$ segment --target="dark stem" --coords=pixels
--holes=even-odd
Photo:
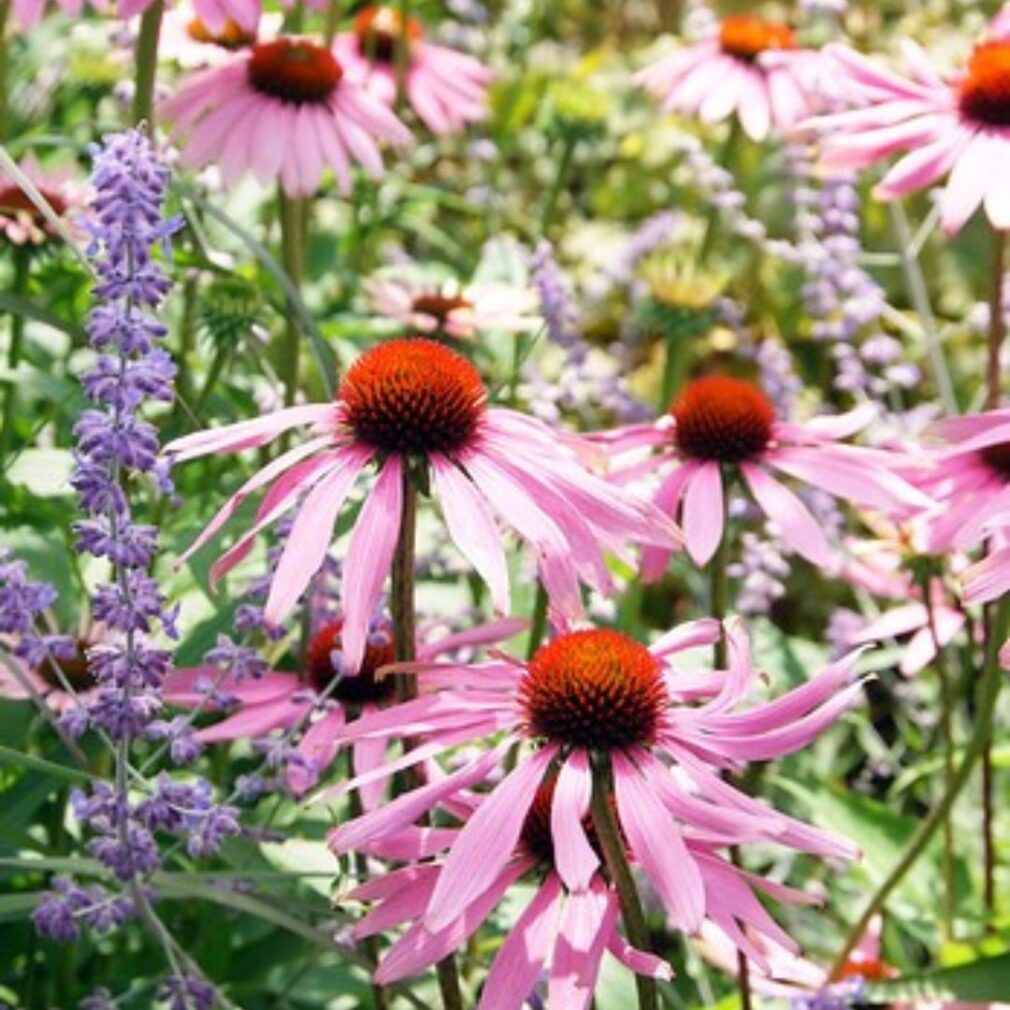
[[[142,16],[135,48],[135,87],[133,99],[132,118],[134,125],[143,125],[149,135],[154,136],[154,124],[153,117],[158,45],[164,9],[164,0],[155,0]]]
[[[635,948],[648,952],[651,946],[647,923],[627,857],[619,826],[610,799],[612,793],[609,763],[602,756],[594,755],[591,812],[593,826],[603,854],[608,874],[618,893],[628,940]],[[658,992],[655,980],[647,976],[635,974],[639,1010],[658,1010]]]
[[[935,665],[941,697],[940,729],[944,754],[944,788],[948,790],[954,775],[954,749],[952,715],[952,691],[950,674],[946,662],[946,653],[939,640],[931,591],[933,579],[927,572],[920,581],[932,643],[936,654]],[[943,841],[942,864],[944,925],[947,938],[952,938],[955,912],[954,899],[954,842],[952,818],[948,816],[943,819],[942,832]]]
[[[874,916],[882,910],[888,898],[925,850],[951,811],[954,803],[969,779],[975,765],[985,750],[991,735],[995,709],[1003,679],[998,660],[999,649],[1010,629],[1010,597],[1004,597],[999,604],[994,622],[994,633],[987,640],[974,730],[966,746],[963,758],[940,800],[926,819],[921,822],[901,858],[871,898],[860,917],[850,930],[845,942],[832,967],[831,976],[836,978],[844,967],[850,954],[865,933]]]
[[[542,582],[538,581],[533,610],[531,617],[531,622],[526,655],[527,660],[532,659],[542,643],[546,633],[548,605],[548,597]]]
[[[17,379],[12,375],[5,384],[2,418],[0,422],[0,470],[5,466],[13,437],[13,427],[16,411]],[[22,356],[24,339],[25,317],[15,309],[11,316],[10,342],[7,357],[7,367],[12,372],[19,366]],[[30,260],[31,254],[28,247],[16,247],[14,254],[14,273],[11,292],[16,298],[23,296],[27,289],[30,272]]]
[[[305,245],[305,217],[303,206],[305,202],[302,198],[290,197],[279,187],[278,194],[283,266],[294,288],[300,291],[304,275]],[[296,313],[289,311],[286,315],[286,324],[277,355],[278,374],[284,385],[284,400],[286,407],[294,404],[297,392],[301,341],[302,336],[300,323]]]
[[[7,140],[9,129],[9,94],[8,90],[9,78],[9,58],[7,26],[12,5],[10,0],[0,0],[0,143]]]
[[[405,458],[402,473],[402,503],[400,531],[394,555],[391,576],[391,614],[393,622],[395,655],[398,662],[411,662],[416,656],[415,568],[417,490],[411,475],[409,463]],[[454,955],[450,954],[436,965],[436,971],[444,1010],[464,1010],[458,972]],[[417,696],[416,676],[409,674],[399,674],[397,678],[397,696],[400,701],[407,701]],[[413,742],[404,740],[404,749],[409,751]]]

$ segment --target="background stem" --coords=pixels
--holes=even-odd
[[[164,0],[155,0],[142,15],[140,27],[135,49],[135,86],[132,110],[132,121],[136,126],[144,125],[148,134],[154,136],[154,122],[153,115],[158,45],[164,9]]]
[[[294,288],[300,292],[304,276],[305,239],[303,199],[289,196],[280,187],[278,191],[283,266]],[[284,400],[286,407],[294,404],[297,393],[302,331],[296,313],[287,312],[285,328],[278,349],[277,362],[278,374],[284,385]]]
[[[17,391],[17,380],[12,376],[5,385],[2,418],[0,422],[0,471],[6,466],[8,454],[12,445]],[[25,316],[16,311],[11,314],[10,342],[7,355],[7,367],[12,372],[19,366],[23,352]],[[31,253],[29,247],[15,247],[14,256],[14,274],[12,282],[11,293],[18,297],[23,296],[27,289],[30,272],[30,261]]]
[[[926,819],[922,821],[901,858],[872,897],[860,917],[850,930],[845,942],[832,967],[831,977],[837,977],[845,965],[850,954],[865,933],[872,919],[884,906],[888,898],[922,854],[949,813],[955,801],[967,782],[976,763],[984,751],[991,734],[996,704],[1004,675],[999,667],[998,656],[1000,644],[1006,639],[1010,625],[1010,597],[1004,597],[999,604],[993,627],[994,633],[987,641],[974,731],[967,744],[962,761],[940,800]]]

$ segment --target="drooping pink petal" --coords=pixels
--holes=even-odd
[[[820,525],[794,493],[767,474],[761,467],[744,462],[740,468],[750,489],[762,511],[781,529],[785,545],[800,554],[813,564],[822,567],[827,565],[830,555],[829,547]]]
[[[445,928],[501,871],[513,854],[531,804],[547,769],[557,752],[557,745],[549,744],[536,753],[521,760],[517,767],[494,788],[464,827],[446,860],[443,872],[423,920],[425,927],[434,932]]]
[[[719,463],[707,462],[701,466],[686,487],[683,505],[683,525],[687,551],[698,566],[705,566],[713,557],[723,537],[724,526],[723,486]]]
[[[551,826],[555,868],[569,892],[586,889],[600,864],[599,860],[587,836],[583,823],[589,811],[592,789],[592,777],[586,752],[575,748],[561,768],[557,778],[551,806]]]

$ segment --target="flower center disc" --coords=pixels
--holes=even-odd
[[[252,48],[247,67],[249,80],[253,87],[264,94],[295,104],[322,103],[333,93],[342,77],[342,68],[330,50],[307,40],[287,38],[281,38],[274,41],[256,44]]]
[[[750,382],[724,376],[713,376],[696,380],[688,385],[670,411],[676,421],[675,442],[678,449],[686,456],[702,460],[735,463],[756,457],[766,449],[772,437],[775,415],[774,408],[762,391]]]
[[[530,729],[535,735],[568,745],[606,750],[652,741],[668,697],[658,663],[645,647],[619,632],[601,629],[574,632],[558,638],[539,649],[530,662],[519,689],[520,700]]]
[[[1010,481],[1010,441],[985,447],[979,451],[979,455],[984,463],[999,477],[1005,481]]]
[[[719,40],[722,51],[726,54],[747,62],[754,62],[761,53],[771,50],[787,50],[795,48],[795,37],[789,26],[783,23],[768,21],[756,16],[741,15],[727,18],[722,21],[719,34]]]
[[[962,114],[973,121],[992,126],[1010,126],[1010,42],[988,42],[977,46],[970,57],[966,75],[960,86],[959,104]]]
[[[8,215],[21,214],[28,215],[37,226],[43,227],[49,224],[38,209],[21,189],[15,186],[0,186],[0,215]],[[57,216],[61,216],[67,211],[67,203],[62,197],[52,191],[40,190],[43,196]]]
[[[193,19],[188,23],[186,31],[190,38],[197,42],[216,46],[230,51],[234,51],[251,46],[256,43],[256,33],[244,30],[233,19],[227,18],[220,32],[212,32],[200,19]]]
[[[435,319],[440,328],[444,327],[446,321],[451,313],[456,310],[472,308],[472,303],[460,295],[453,296],[436,292],[419,294],[412,302],[412,310],[416,313],[427,315]]]
[[[362,355],[354,362],[341,383],[338,395],[345,408],[347,422],[358,440],[387,452],[424,454],[459,449],[471,439],[483,414],[487,393],[478,372],[468,360],[435,341],[418,338],[388,340]]]
[[[395,651],[391,629],[384,628],[377,634],[385,636],[386,642],[371,640],[366,649],[358,674],[342,676],[328,696],[345,703],[358,704],[383,701],[392,698],[395,693],[396,676],[377,678],[376,673],[380,668],[395,661]],[[330,622],[319,629],[310,642],[307,659],[308,682],[318,694],[326,691],[337,675],[331,655],[335,651],[340,653],[342,621],[338,619]]]
[[[89,644],[83,640],[77,640],[75,654],[65,657],[54,656],[45,660],[34,671],[49,685],[56,690],[65,690],[64,680],[78,693],[86,691],[96,686],[97,681],[89,666],[87,655]],[[62,678],[58,675],[57,669]]]
[[[422,34],[420,25],[414,18],[408,18],[405,30],[401,13],[393,8],[385,6],[370,6],[363,9],[356,17],[354,27],[360,53],[375,61],[390,64],[395,64],[398,46],[404,42],[408,45],[420,39]]]

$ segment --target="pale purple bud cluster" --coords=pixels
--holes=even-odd
[[[39,934],[61,942],[72,942],[79,938],[83,926],[102,935],[114,931],[134,914],[133,901],[125,894],[112,892],[97,883],[83,887],[68,877],[58,876],[52,879],[49,891],[45,893],[32,914],[33,923]]]
[[[38,633],[36,629],[39,616],[56,601],[56,589],[49,583],[32,581],[28,577],[26,563],[14,557],[9,550],[3,549],[0,553],[0,634],[10,637],[12,651],[32,667],[38,667],[51,656],[61,657],[64,653],[72,654],[76,644],[61,636]]]
[[[865,980],[857,977],[833,984],[815,993],[792,997],[790,1001],[790,1010],[848,1010],[860,1004],[865,990]]]
[[[768,615],[774,605],[785,593],[785,579],[789,576],[791,569],[778,544],[773,540],[764,538],[749,530],[741,535],[739,559],[729,566],[729,574],[740,582],[735,608],[743,616]]]
[[[201,978],[191,975],[168,975],[158,990],[158,997],[165,1005],[167,1010],[210,1010],[217,1005],[216,993],[213,986]]]

